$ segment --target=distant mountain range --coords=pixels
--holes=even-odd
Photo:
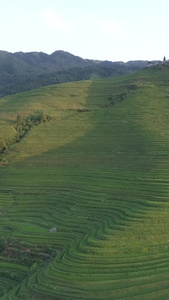
[[[102,77],[117,76],[129,73],[130,72],[136,71],[147,66],[149,61],[130,61],[126,63],[122,62],[101,61],[95,60],[84,59],[64,51],[56,51],[50,55],[42,52],[33,52],[25,53],[21,52],[11,53],[4,51],[0,51],[0,97],[6,95],[28,90],[43,86],[71,81],[76,81]]]

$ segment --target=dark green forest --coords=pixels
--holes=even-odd
[[[24,53],[20,52],[12,54],[4,51],[0,51],[0,97],[10,94],[14,94],[45,86],[62,83],[108,77],[124,75],[138,70],[146,66],[148,62],[146,61],[130,61],[126,63],[122,62],[99,61],[84,59],[63,51],[57,51],[50,55],[40,52]]]

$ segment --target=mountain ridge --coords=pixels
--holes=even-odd
[[[25,62],[29,65],[34,65],[38,66],[42,61],[43,63],[46,61],[54,63],[58,63],[59,59],[62,60],[62,63],[68,63],[69,58],[70,59],[78,63],[78,66],[84,65],[85,67],[91,65],[96,64],[98,65],[103,63],[110,64],[124,64],[128,65],[132,63],[140,63],[141,66],[146,66],[148,62],[147,60],[130,60],[126,62],[120,61],[101,60],[89,59],[85,59],[66,51],[62,50],[57,50],[50,54],[40,51],[41,52],[36,51],[26,52],[18,51],[20,52],[14,52],[14,53],[2,50],[0,50],[0,64],[2,60],[2,54],[7,56],[13,58],[21,60]],[[62,65],[61,69],[63,70],[64,66]],[[70,68],[70,65],[67,65],[67,68]]]
[[[89,59],[85,59],[62,50],[57,50],[51,54],[47,54],[43,52],[17,52],[13,53],[0,50],[0,97],[10,94],[13,94],[22,91],[30,90],[30,89],[43,86],[71,81],[75,81],[89,79],[94,77],[96,78],[123,75],[138,70],[147,66],[148,61],[136,61],[122,62],[102,61]]]

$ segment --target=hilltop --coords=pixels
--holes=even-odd
[[[8,94],[13,94],[19,92],[24,91],[43,86],[51,85],[51,84],[90,79],[94,77],[107,77],[120,75],[135,71],[146,66],[148,61],[133,61],[126,63],[120,62],[100,61],[87,59],[83,59],[79,57],[64,51],[56,51],[50,55],[42,52],[35,52],[25,53],[21,52],[11,53],[4,51],[0,51],[0,97],[4,96]]]

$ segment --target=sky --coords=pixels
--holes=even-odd
[[[0,26],[1,30],[0,45],[0,50],[11,52],[30,52],[34,51],[43,52],[50,54],[57,50],[63,50],[84,58],[100,60],[120,61],[139,60],[162,60],[164,56],[169,60],[169,35],[168,31],[169,25],[169,19],[168,15],[169,7],[169,0],[68,0],[1,0],[0,15]]]

